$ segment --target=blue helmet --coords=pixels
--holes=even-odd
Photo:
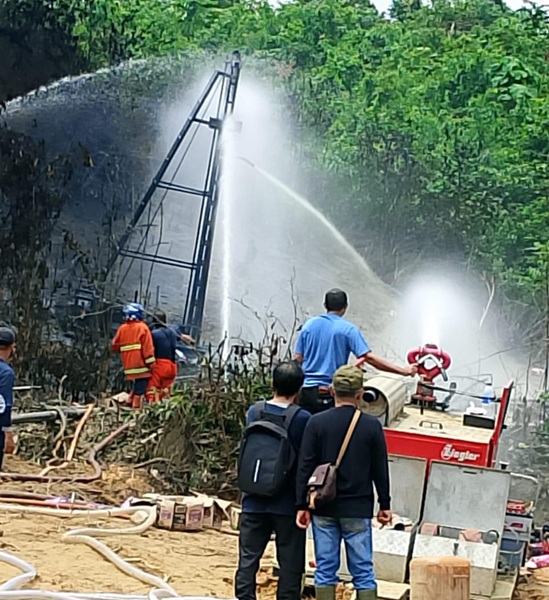
[[[131,303],[123,307],[123,312],[127,320],[143,320],[144,316],[144,310],[142,305],[138,303]]]

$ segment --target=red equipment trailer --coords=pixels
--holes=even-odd
[[[467,416],[431,410],[426,410],[421,406],[407,405],[404,411],[384,427],[389,454],[422,458],[429,461],[440,460],[462,464],[489,467],[496,466],[497,449],[503,429],[514,382],[510,382],[502,391],[496,417],[492,422],[494,428],[489,428],[485,425],[479,426],[467,424]]]

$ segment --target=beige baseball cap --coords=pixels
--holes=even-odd
[[[346,365],[339,368],[333,376],[332,384],[336,392],[355,393],[363,389],[363,371],[358,367],[351,365]]]

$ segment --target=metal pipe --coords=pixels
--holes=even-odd
[[[21,424],[43,422],[56,420],[59,416],[59,410],[47,410],[45,411],[41,411],[26,413],[17,413],[12,416],[12,424]],[[86,412],[87,408],[72,407],[68,408],[59,408],[68,418],[76,418],[81,416]]]
[[[109,260],[104,274],[105,280],[113,268],[122,249],[124,249],[131,235],[149,203],[158,185],[161,181],[177,151],[198,115],[219,77],[224,77],[227,75],[220,71],[216,71],[212,76],[209,81],[194,107],[190,115],[177,136],[163,162],[159,168],[144,196],[133,215],[132,219],[120,239],[115,250]]]

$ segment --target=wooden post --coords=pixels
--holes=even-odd
[[[410,564],[410,576],[411,600],[470,600],[470,561],[459,557],[443,557],[421,558],[413,558]]]

